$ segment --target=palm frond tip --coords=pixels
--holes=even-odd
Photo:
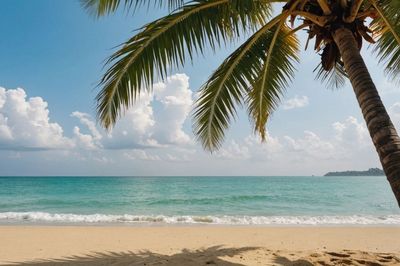
[[[110,57],[108,63],[112,65],[102,78],[100,85],[103,87],[97,97],[98,106],[97,107],[99,119],[104,127],[110,128],[125,109],[131,105],[144,89],[150,90],[155,76],[164,78],[170,68],[181,66],[188,60],[192,60],[194,54],[203,52],[207,44],[214,48],[223,44],[226,40],[237,37],[240,32],[246,31],[251,27],[261,24],[270,14],[270,6],[261,1],[221,0],[209,1],[202,0],[184,6],[181,11],[170,14],[145,26],[142,31],[132,38],[118,51]]]

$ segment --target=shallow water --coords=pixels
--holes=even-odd
[[[278,224],[303,224],[308,225],[323,224],[363,224],[368,225],[375,224],[400,225],[400,212],[385,177],[0,177],[0,223],[125,223],[212,224],[255,224],[259,225]]]

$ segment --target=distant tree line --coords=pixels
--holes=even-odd
[[[333,172],[329,172],[323,176],[383,176],[385,175],[384,171],[378,168],[371,168],[365,171],[351,171]]]

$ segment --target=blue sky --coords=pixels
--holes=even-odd
[[[222,48],[215,55],[210,51],[186,66],[171,73],[170,79],[156,85],[154,95],[144,97],[138,105],[132,109],[111,134],[104,132],[95,122],[95,106],[96,84],[103,72],[103,61],[114,51],[116,46],[129,38],[143,24],[166,13],[159,10],[141,11],[132,16],[122,12],[96,20],[82,8],[77,0],[60,1],[44,0],[31,1],[15,0],[3,0],[0,12],[0,59],[0,175],[237,175],[319,175],[331,170],[360,169],[379,166],[377,159],[351,88],[348,84],[340,90],[328,90],[319,81],[315,81],[313,71],[320,57],[312,51],[303,52],[296,78],[288,90],[282,105],[272,118],[268,126],[269,140],[263,144],[254,136],[245,113],[240,112],[237,122],[233,125],[221,150],[211,155],[202,151],[191,132],[190,108],[199,87],[237,44]],[[400,92],[395,85],[385,79],[382,68],[370,54],[371,49],[364,49],[363,53],[379,90],[396,126],[400,123]]]

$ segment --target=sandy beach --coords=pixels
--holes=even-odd
[[[117,227],[85,226],[1,226],[0,231],[1,240],[0,257],[0,264],[5,265],[192,265],[400,265],[400,227],[236,227],[196,227]]]

